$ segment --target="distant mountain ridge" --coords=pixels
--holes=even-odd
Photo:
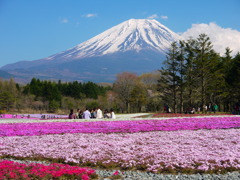
[[[14,78],[14,75],[7,73],[6,71],[0,70],[0,77],[4,79]]]
[[[105,82],[114,82],[116,74],[125,71],[127,71],[140,74],[153,71],[159,69],[167,51],[171,43],[180,39],[180,36],[173,32],[169,29],[155,20],[143,19],[131,19],[113,27],[94,37],[74,47],[67,50],[39,60],[31,61],[22,61],[4,66],[1,69],[20,77],[27,79],[34,77],[44,79],[58,80],[59,79],[68,81],[77,80],[82,81]]]

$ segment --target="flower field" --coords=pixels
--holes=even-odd
[[[30,160],[47,161],[53,163],[65,163],[85,167],[111,169],[134,170],[140,170],[158,173],[223,173],[231,171],[240,171],[240,116],[217,116],[215,117],[197,117],[161,119],[123,120],[109,121],[100,120],[91,122],[76,122],[68,120],[57,122],[33,122],[24,123],[21,121],[18,123],[0,123],[0,157],[5,158],[26,159]]]
[[[41,135],[52,134],[75,133],[133,133],[140,132],[163,131],[173,131],[186,130],[209,129],[215,129],[240,128],[240,117],[212,117],[208,118],[180,118],[176,119],[156,120],[146,120],[124,121],[103,121],[103,120],[92,122],[51,122],[29,123],[0,123],[0,136],[28,136]]]
[[[94,170],[87,168],[81,168],[76,166],[72,166],[59,164],[44,165],[35,163],[31,164],[26,164],[9,161],[5,160],[0,162],[0,179],[23,179],[27,180],[36,179],[56,179],[60,177],[64,179],[78,179],[89,180],[91,175],[94,174]]]

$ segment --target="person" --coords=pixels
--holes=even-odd
[[[186,109],[185,114],[190,114],[191,112],[191,108],[188,106]]]
[[[165,103],[164,108],[164,112],[167,112],[167,105]]]
[[[212,111],[212,107],[213,108],[211,103],[210,102],[207,109],[210,113]]]
[[[217,109],[218,109],[218,105],[216,103],[215,105],[214,103],[213,108],[214,113],[216,113]]]
[[[76,119],[79,119],[80,111],[80,109],[77,109],[76,115]]]
[[[240,115],[240,101],[238,101],[236,105],[237,105],[236,110],[236,114]]]
[[[71,109],[69,115],[69,119],[76,119],[76,116],[74,112],[73,113],[73,109]]]
[[[197,110],[198,112],[199,114],[201,112],[201,108],[199,106]]]
[[[115,119],[116,119],[115,113],[114,112],[112,108],[110,110],[110,115],[111,113],[110,118]]]
[[[83,112],[84,111],[80,110],[79,115],[78,119],[79,117],[79,119],[83,119]]]
[[[203,105],[203,109],[205,110],[206,113],[208,110],[208,106],[207,105]]]
[[[102,110],[101,110],[99,106],[97,109],[97,114],[96,118],[99,119],[103,118]]]
[[[171,111],[168,105],[166,104],[165,103],[164,110],[167,114],[168,113],[171,112]],[[170,111],[169,112],[169,110],[170,110]]]
[[[196,111],[194,107],[191,109],[191,114],[195,114],[195,110]]]
[[[91,114],[88,108],[86,108],[86,109],[83,113],[83,119],[90,119],[91,118]]]
[[[168,113],[171,113],[171,109],[172,108],[168,107]]]
[[[104,118],[110,118],[111,115],[110,114],[108,110],[106,109],[105,108],[104,114]]]
[[[96,118],[97,114],[96,108],[93,108],[91,112],[91,118]]]

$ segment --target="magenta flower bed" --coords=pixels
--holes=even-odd
[[[67,115],[47,114],[19,114],[21,115],[17,114],[0,114],[0,120],[3,119],[33,119],[40,120],[55,119],[67,119],[68,117]]]
[[[87,122],[55,122],[33,123],[4,123],[0,124],[0,136],[28,136],[50,134],[77,133],[133,133],[138,132],[161,131],[169,131],[186,130],[209,129],[215,129],[240,128],[240,117],[212,117],[210,118],[185,118],[179,119],[157,120],[121,121],[109,121]]]
[[[0,119],[38,119],[40,118],[32,117],[30,116],[32,115],[19,115],[15,114],[17,115],[13,114],[0,114]]]
[[[95,173],[95,170],[88,168],[83,168],[76,166],[72,166],[60,164],[52,164],[48,165],[38,164],[27,164],[19,163],[11,161],[3,160],[5,161],[0,161],[0,179],[24,179],[28,180],[33,179],[62,179],[60,178],[67,179],[76,179],[89,180],[91,175]]]

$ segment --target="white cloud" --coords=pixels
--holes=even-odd
[[[157,14],[154,14],[150,16],[149,15],[148,19],[155,19],[159,18]]]
[[[66,18],[61,18],[60,21],[62,23],[68,23],[68,19]]]
[[[160,16],[161,19],[166,19],[164,20],[168,19],[168,16]]]
[[[157,14],[153,14],[147,18],[150,19],[159,19],[160,18],[165,20],[168,19],[168,16],[163,16],[163,15],[159,17]]]
[[[91,13],[84,15],[81,16],[87,18],[97,17],[97,14]]]
[[[197,38],[199,35],[200,34],[204,33],[208,35],[209,36],[214,48],[216,52],[221,53],[219,54],[224,55],[226,47],[228,47],[232,50],[232,54],[230,55],[234,56],[237,52],[240,52],[240,32],[236,30],[234,30],[230,28],[223,28],[219,26],[215,23],[212,22],[208,24],[193,24],[191,28],[186,31],[187,32],[182,33],[182,37],[186,38],[187,39],[190,37]]]

